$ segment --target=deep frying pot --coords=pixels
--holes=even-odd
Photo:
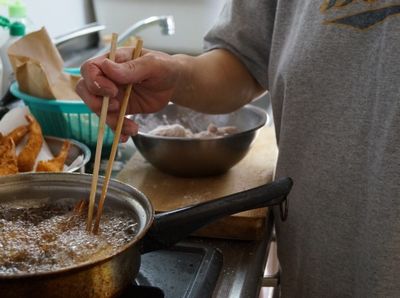
[[[191,233],[209,223],[224,216],[251,209],[269,206],[286,203],[286,197],[292,186],[292,179],[284,178],[275,182],[208,202],[160,214],[154,215],[154,210],[151,204],[144,194],[129,185],[114,180],[110,182],[105,208],[122,208],[132,213],[138,220],[139,231],[133,240],[123,247],[115,254],[99,260],[89,261],[78,266],[50,272],[4,276],[0,276],[0,297],[114,297],[121,293],[135,278],[140,268],[140,254],[171,246]],[[51,200],[58,200],[64,198],[72,198],[77,201],[90,195],[91,175],[72,173],[36,173],[34,174],[22,174],[0,178],[0,204],[5,201],[23,199],[37,200],[45,197]],[[97,190],[100,194],[101,185]]]

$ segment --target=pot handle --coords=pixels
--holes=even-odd
[[[144,253],[169,247],[183,239],[200,228],[216,220],[226,216],[252,209],[276,205],[280,205],[282,219],[285,219],[287,214],[287,196],[291,189],[293,183],[291,178],[285,177],[270,183],[254,188],[213,200],[195,205],[155,215],[153,223],[143,239],[140,252]]]

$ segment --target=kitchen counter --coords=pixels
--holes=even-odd
[[[266,264],[272,236],[273,224],[273,220],[269,210],[267,210],[267,214],[264,218],[265,222],[262,232],[257,239],[249,240],[222,239],[211,237],[200,237],[192,236],[184,240],[185,243],[198,243],[208,245],[216,248],[222,253],[223,259],[223,263],[212,297],[258,297],[260,290]],[[116,169],[113,174],[114,178],[121,179],[120,170],[124,171],[128,162],[136,152],[132,141],[130,141],[126,144],[121,144],[117,159],[117,164]]]
[[[162,212],[174,210],[197,204],[202,203],[263,185],[271,182],[276,161],[277,152],[274,131],[273,127],[266,126],[260,129],[246,156],[225,174],[216,176],[196,178],[197,177],[187,178],[177,177],[163,173],[152,166],[138,153],[134,154],[125,164],[120,173],[116,176],[118,180],[126,183],[138,189],[145,194],[152,203],[156,212]],[[264,230],[267,208],[258,208],[227,216],[198,231],[196,235],[227,239],[251,240],[260,239]]]

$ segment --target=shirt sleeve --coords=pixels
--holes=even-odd
[[[263,88],[268,89],[268,65],[276,7],[276,0],[227,0],[221,12],[217,21],[204,38],[204,51],[220,48],[228,50],[237,56],[245,65],[253,76]]]

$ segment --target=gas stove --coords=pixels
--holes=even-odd
[[[122,294],[121,298],[129,297],[152,298],[164,297],[165,298],[202,298],[211,297],[217,281],[222,265],[222,255],[219,250],[206,244],[192,243],[188,243],[182,242],[167,250],[161,250],[145,254],[141,256],[141,265],[139,273],[133,284]]]

